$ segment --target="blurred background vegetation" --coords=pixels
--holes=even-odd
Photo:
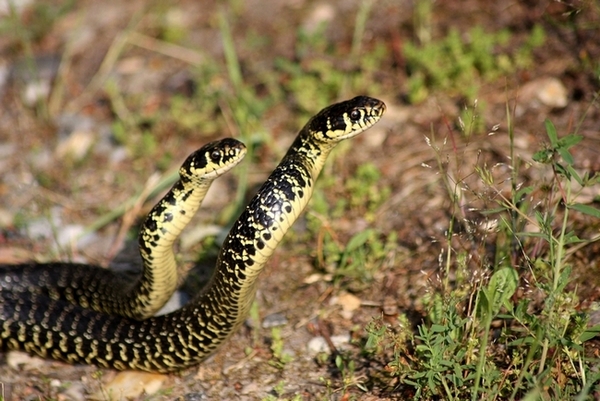
[[[382,98],[389,107],[384,120],[367,133],[339,147],[323,174],[307,212],[285,240],[264,278],[249,325],[235,335],[229,346],[195,372],[185,372],[149,399],[170,399],[187,394],[246,399],[593,399],[598,396],[598,264],[600,217],[598,210],[600,47],[600,4],[595,0],[492,3],[481,1],[210,1],[20,1],[0,3],[0,261],[70,259],[109,265],[128,239],[135,239],[138,221],[176,177],[176,168],[189,153],[211,140],[229,135],[241,139],[251,150],[242,167],[219,184],[201,211],[197,227],[208,225],[215,230],[193,229],[181,238],[182,266],[212,258],[229,223],[276,164],[307,119],[326,105],[361,94]],[[31,391],[41,399],[60,398],[70,386],[31,385],[53,379],[72,384],[95,376],[94,368],[66,372],[48,365],[19,377],[5,364],[0,372],[16,395]],[[328,338],[347,336],[342,345],[316,352],[305,349],[310,338]],[[277,311],[287,317],[283,326],[268,328],[263,321]],[[88,379],[84,390],[103,385],[100,380]]]

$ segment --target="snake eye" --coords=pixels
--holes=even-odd
[[[357,109],[355,109],[350,112],[350,116],[351,120],[356,121],[360,119],[361,118],[361,114],[359,110]]]
[[[217,150],[213,150],[210,155],[210,159],[214,162],[216,162],[220,160],[221,156],[221,152]]]

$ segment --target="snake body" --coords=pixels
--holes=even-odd
[[[177,287],[177,266],[172,247],[175,240],[197,211],[213,181],[228,171],[240,162],[246,154],[246,147],[240,142],[230,137],[207,144],[191,154],[178,170],[180,178],[167,193],[153,208],[146,218],[139,234],[140,253],[143,261],[143,272],[139,280],[133,282],[109,270],[96,266],[57,262],[44,264],[8,265],[0,265],[0,287],[2,291],[25,292],[35,291],[48,296],[53,299],[63,299],[77,305],[97,311],[131,317],[140,320],[154,315],[168,300]]]
[[[325,108],[308,121],[295,140],[283,159],[244,210],[227,236],[217,260],[217,266],[209,284],[184,307],[172,313],[139,321],[127,317],[106,315],[63,301],[37,295],[26,297],[24,293],[0,292],[0,349],[18,349],[40,356],[75,363],[85,363],[118,369],[131,369],[147,371],[172,372],[199,363],[228,338],[245,319],[256,291],[257,279],[279,242],[304,208],[312,194],[314,182],[320,172],[329,153],[340,141],[354,136],[375,124],[385,111],[385,104],[377,99],[361,96]]]

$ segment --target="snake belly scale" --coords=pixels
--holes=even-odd
[[[35,291],[55,299],[63,299],[80,306],[102,312],[130,317],[140,320],[154,315],[168,300],[175,290],[178,282],[176,260],[173,251],[173,243],[197,211],[213,181],[230,170],[242,160],[247,152],[245,145],[239,141],[231,138],[226,138],[208,144],[188,156],[178,171],[180,178],[148,214],[140,231],[139,238],[140,255],[143,261],[143,273],[137,281],[126,280],[120,275],[102,267],[70,263],[57,262],[41,264],[30,263],[25,265],[0,265],[0,289],[25,292]]]
[[[130,318],[103,314],[60,300],[54,300],[34,294],[16,293],[0,290],[0,349],[20,349],[36,355],[77,363],[89,363],[104,367],[163,372],[172,372],[201,362],[229,337],[244,320],[256,292],[257,278],[283,236],[304,208],[312,194],[314,181],[320,172],[329,153],[340,141],[354,136],[378,122],[385,110],[385,104],[377,99],[361,96],[325,108],[307,122],[282,160],[242,213],[225,240],[217,261],[216,269],[207,287],[182,308],[172,313],[139,321]]]

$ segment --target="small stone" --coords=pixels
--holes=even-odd
[[[347,293],[343,293],[338,296],[331,299],[331,304],[342,306],[341,316],[348,320],[352,318],[353,314],[361,305],[361,300],[357,297],[351,294]]]
[[[31,356],[27,353],[16,351],[11,351],[7,354],[6,359],[7,365],[14,369],[23,370],[30,370],[41,369],[45,362],[43,359],[37,357]]]
[[[57,400],[72,401],[85,401],[86,398],[85,393],[85,388],[81,382],[70,382],[68,387],[61,391],[57,396]]]
[[[384,315],[389,316],[394,316],[398,314],[398,304],[396,299],[390,296],[386,296],[384,299],[382,306],[382,311]]]
[[[563,108],[567,106],[568,102],[568,92],[566,88],[561,81],[555,78],[548,78],[540,83],[539,92],[538,90],[537,96],[538,100],[543,104],[550,107],[555,108]]]
[[[203,401],[207,399],[205,394],[196,392],[197,393],[189,393],[185,395],[182,397],[182,401]]]
[[[257,382],[251,382],[240,389],[239,393],[243,395],[253,394],[259,391],[260,388]]]
[[[340,305],[344,311],[349,311],[349,312],[357,310],[361,305],[361,299],[349,293],[341,293],[335,300],[337,305]]]
[[[183,292],[179,291],[175,291],[171,297],[155,315],[157,316],[167,314],[175,311],[179,309],[189,301],[189,296]]]
[[[24,104],[30,107],[32,107],[39,102],[43,101],[49,96],[51,87],[50,82],[39,80],[41,81],[31,82],[27,83],[22,93],[22,99]]]
[[[287,325],[288,321],[286,317],[283,313],[273,313],[269,315],[268,315],[263,319],[262,324],[262,328],[269,328]]]
[[[31,0],[16,0],[14,1],[0,1],[0,16],[10,16],[13,11],[19,16],[27,6],[34,2]]]
[[[552,77],[543,77],[531,81],[525,84],[518,92],[518,105],[527,109],[532,108],[534,109],[543,106],[554,108],[563,108],[567,106],[568,102],[568,92],[566,88],[559,79]]]
[[[107,396],[114,400],[129,399],[136,398],[143,394],[150,395],[155,394],[161,387],[167,377],[166,375],[151,373],[131,371],[123,371],[116,374],[112,380],[104,386],[103,390],[89,397],[92,399],[101,400],[105,400]]]
[[[59,159],[69,157],[77,161],[82,160],[88,153],[96,140],[95,132],[84,130],[72,132],[67,138],[59,143],[56,150],[56,154]]]
[[[303,281],[304,284],[313,284],[321,281],[330,282],[334,279],[332,274],[328,274],[314,273],[305,278]]]
[[[326,3],[320,3],[315,5],[312,11],[305,20],[302,25],[304,30],[308,33],[315,33],[325,25],[331,23],[336,17],[336,11],[333,5]]]
[[[307,352],[311,355],[316,355],[320,353],[324,353],[331,354],[331,349],[328,344],[324,337],[318,336],[313,338],[308,342],[307,347]],[[337,348],[342,348],[348,344],[349,344],[351,338],[350,334],[339,335],[331,336],[330,339],[333,345]]]

